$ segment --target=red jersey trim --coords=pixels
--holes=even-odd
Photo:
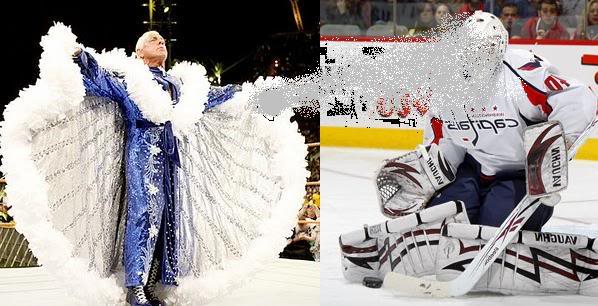
[[[439,119],[435,117],[433,117],[430,121],[432,129],[434,134],[434,138],[432,142],[438,145],[441,138],[443,138],[442,126],[443,124],[442,120]]]
[[[546,115],[550,115],[553,109],[548,103],[546,93],[540,91],[535,88],[522,79],[520,79],[523,88],[531,104],[535,106],[539,106]]]

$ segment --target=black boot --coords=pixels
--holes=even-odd
[[[155,259],[154,259],[150,268],[147,284],[144,288],[145,293],[149,302],[153,306],[162,306],[164,305],[159,299],[156,294],[156,286],[160,278],[160,261]]]
[[[135,287],[129,288],[129,290],[127,296],[127,300],[131,306],[152,306],[146,296],[143,286],[137,286]]]

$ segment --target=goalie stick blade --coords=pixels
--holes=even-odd
[[[439,297],[437,298],[457,296],[464,294],[465,293],[455,292],[451,288],[453,284],[452,282],[445,282],[425,279],[392,272],[386,274],[383,284],[384,288],[391,291],[397,295],[405,295],[419,297]]]

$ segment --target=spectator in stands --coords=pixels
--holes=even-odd
[[[502,8],[501,15],[500,13],[500,18],[503,24],[509,35],[509,38],[514,39],[521,38],[522,23],[519,18],[518,8],[515,4],[511,3],[506,3]]]
[[[583,20],[581,21],[575,34],[575,39],[598,40],[598,0],[589,0],[588,3],[585,16],[582,16]]]
[[[13,217],[8,214],[8,210],[12,207],[7,206],[2,203],[0,203],[0,223],[9,223],[13,221]]]
[[[485,0],[484,4],[485,10],[495,15],[496,16],[500,16],[504,7],[508,4],[515,5],[517,8],[518,18],[522,18],[535,17],[537,13],[535,9],[535,4],[531,4],[535,0]]]
[[[287,245],[281,253],[279,254],[281,258],[299,259],[306,260],[319,260],[319,224],[313,221],[319,221],[319,209],[315,204],[312,198],[298,211],[298,225],[293,229],[292,236],[287,239]]]
[[[372,1],[370,0],[356,0],[356,4],[355,5],[356,9],[355,12],[359,17],[362,21],[364,25],[364,28],[369,28],[372,24]]]
[[[318,262],[320,261],[320,227],[321,226],[317,225],[313,228],[312,227],[312,232],[314,237],[310,242],[311,248],[310,246],[310,251],[312,254],[315,261]]]
[[[318,185],[314,186],[306,186],[306,193],[310,195],[315,194],[319,194],[320,190]]]
[[[522,38],[533,39],[569,39],[570,37],[569,33],[560,23],[558,18],[560,13],[560,4],[554,0],[541,0],[538,12],[538,17],[530,18],[524,25],[522,31]]]
[[[463,17],[471,15],[477,10],[484,10],[484,3],[481,2],[481,0],[465,0],[465,2],[459,9],[457,13],[463,15]]]
[[[324,22],[322,21],[327,18],[327,14],[328,8],[330,5],[329,0],[324,0],[320,1],[320,27]]]
[[[393,17],[392,16],[393,9],[392,6],[392,2],[388,1],[371,1],[370,4],[370,17],[371,25],[376,24],[381,24],[392,21]],[[365,7],[362,11],[366,11]]]
[[[584,9],[590,1],[582,0],[560,0],[561,11],[560,14],[560,20],[562,24],[566,27],[571,27],[575,28],[579,25],[578,18],[584,14]]]
[[[313,194],[312,195],[312,199],[314,203],[318,208],[319,210],[320,206],[320,194],[316,193],[315,193]]]
[[[417,18],[413,26],[409,30],[409,36],[419,36],[437,26],[434,16],[434,6],[430,3],[425,2],[423,3],[418,3],[417,8]]]
[[[297,239],[304,240],[308,242],[310,246],[309,250],[310,250],[315,261],[319,261],[319,256],[320,246],[319,236],[320,228],[319,223],[308,223],[301,225],[295,230],[299,230],[297,237]],[[299,217],[299,220],[314,221],[319,221],[320,215],[319,205],[316,205],[314,198],[315,194],[313,194],[305,207],[305,212],[303,217]]]
[[[435,8],[435,20],[437,24],[437,25],[441,25],[445,23],[453,14],[453,13],[450,7],[445,3],[438,3]]]
[[[326,23],[331,24],[358,25],[361,29],[365,29],[365,25],[359,16],[355,13],[354,8],[349,0],[335,0],[333,5],[329,6],[328,11],[327,9]]]
[[[541,0],[526,0],[527,6],[526,4],[527,10],[527,14],[520,13],[521,18],[524,18],[537,17],[540,6],[540,4]]]
[[[301,220],[310,220],[314,221],[319,219],[319,209],[315,202],[313,198],[314,195],[311,195],[309,200],[305,204],[299,212],[298,215],[298,219]]]

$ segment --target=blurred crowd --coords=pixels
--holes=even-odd
[[[306,169],[310,172],[310,176],[307,179],[308,182],[319,182],[320,178],[320,147],[319,149],[320,135],[319,131],[320,129],[319,104],[317,101],[313,101],[308,105],[293,108],[294,114],[291,118],[291,122],[297,122],[298,128],[298,132],[302,134],[305,138],[305,143],[308,144],[308,153],[305,158],[308,164]],[[319,186],[312,186],[314,185],[306,187],[307,194],[319,193]]]
[[[309,172],[309,177],[307,177],[306,190],[303,203],[297,214],[297,225],[292,229],[291,236],[287,237],[287,245],[280,254],[280,258],[299,259],[304,260],[319,261],[320,249],[320,241],[319,237],[320,227],[320,145],[320,126],[319,105],[319,101],[309,101],[302,106],[293,108],[294,115],[290,118],[291,122],[297,122],[298,130],[305,138],[305,142],[307,146],[307,154],[305,158],[307,162],[306,168]]]
[[[320,194],[313,194],[309,196],[306,196],[304,204],[298,212],[297,217],[298,221],[296,226],[292,230],[291,236],[287,238],[287,245],[280,254],[280,258],[299,259],[304,260],[319,261],[320,253]]]
[[[319,33],[280,33],[271,36],[259,46],[255,54],[251,60],[252,64],[252,69],[246,77],[247,80],[254,80],[259,77],[264,76],[279,76],[291,78],[312,73],[317,70],[319,46],[318,41],[319,37]]]
[[[0,179],[0,224],[8,224],[12,222],[13,222],[13,218],[9,213],[9,209],[12,208],[5,203],[4,204],[4,200],[6,196],[5,188],[6,184],[4,178]]]
[[[299,106],[293,107],[293,115],[289,121],[297,123],[298,131],[304,136],[307,149],[307,153],[305,157],[307,164],[306,168],[309,172],[306,182],[304,200],[295,204],[301,205],[298,211],[296,226],[291,230],[291,234],[287,239],[287,244],[280,254],[280,258],[300,259],[304,260],[319,261],[320,247],[319,239],[320,175],[320,124],[319,101],[303,101]],[[280,33],[272,36],[260,46],[252,60],[253,68],[252,73],[248,79],[266,76],[279,76],[289,78],[307,75],[317,71],[319,63],[319,33],[300,32],[302,33]]]
[[[490,12],[500,18],[512,39],[562,39],[598,40],[598,0],[439,0],[322,0],[320,10],[320,35],[373,36],[422,36],[430,30],[440,27],[451,17],[463,18],[478,10]]]

